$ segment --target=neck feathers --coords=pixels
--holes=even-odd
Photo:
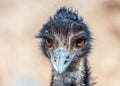
[[[72,66],[69,67],[68,70],[67,70],[62,74],[57,74],[53,69],[53,72],[51,86],[90,86],[90,81],[89,83],[90,79],[90,71],[88,65],[87,59],[86,58],[82,58],[78,60],[75,60],[77,61],[71,64]]]

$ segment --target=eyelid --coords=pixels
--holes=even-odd
[[[84,42],[85,38],[79,38],[75,41],[83,40]]]
[[[43,39],[48,39],[53,40],[51,36],[43,35],[40,37]]]
[[[86,41],[85,37],[80,37],[82,38],[76,38],[73,40],[71,40],[71,45],[75,45],[78,40],[84,40],[84,44]]]
[[[45,38],[45,40],[50,40],[48,41],[52,42],[54,41],[50,38]]]
[[[75,39],[75,43],[79,41],[84,41],[85,43],[85,39],[84,38],[80,38],[76,40]]]
[[[79,40],[84,40],[85,42],[86,38],[84,36],[80,37],[78,36],[76,37],[70,41],[75,42]]]

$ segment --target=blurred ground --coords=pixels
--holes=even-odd
[[[16,79],[17,75],[21,80],[23,77],[23,80],[27,78],[39,84],[42,84],[42,86],[49,86],[51,74],[51,67],[49,62],[48,59],[43,56],[39,48],[39,44],[40,40],[36,39],[35,37],[42,26],[48,19],[49,17],[55,13],[56,9],[57,9],[62,6],[73,7],[73,8],[78,10],[79,13],[84,19],[90,28],[93,34],[94,39],[93,44],[93,49],[90,56],[89,57],[90,67],[91,65],[92,76],[96,78],[95,81],[98,83],[94,86],[120,86],[120,68],[119,70],[120,62],[120,0],[53,0],[0,0],[0,86],[15,86],[15,81],[14,76]]]

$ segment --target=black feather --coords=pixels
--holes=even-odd
[[[82,81],[80,81],[78,80],[81,80],[81,77],[77,80],[80,82],[76,83],[75,84],[77,77],[73,76],[70,75],[64,74],[58,75],[54,70],[53,68],[53,71],[51,86],[90,86],[90,74],[91,74],[89,66],[88,68],[88,63],[86,58],[83,57],[87,57],[87,56],[91,49],[91,45],[90,43],[92,39],[91,34],[88,27],[87,26],[83,21],[83,19],[80,15],[79,17],[77,11],[73,11],[72,7],[71,9],[65,7],[61,7],[52,18],[51,16],[50,19],[46,22],[48,23],[45,23],[40,31],[40,32],[37,37],[38,38],[42,38],[41,47],[44,54],[45,55],[50,58],[52,58],[49,55],[47,47],[45,44],[45,39],[49,39],[53,40],[53,44],[55,39],[55,38],[54,34],[58,34],[56,35],[66,38],[68,37],[69,39],[69,34],[71,34],[70,32],[72,32],[72,34],[77,34],[78,32],[83,31],[85,32],[84,37],[86,41],[87,39],[87,43],[86,46],[85,46],[81,49],[82,51],[82,53],[79,57],[78,55],[78,59],[82,58],[86,59],[84,61],[84,70],[82,72],[84,76],[83,78],[82,76]],[[72,69],[71,71],[67,71],[68,73],[69,74],[70,74],[70,72],[74,70],[75,72],[75,73],[71,72],[73,73],[73,75],[76,73],[76,69]],[[71,82],[68,83],[68,80],[64,79],[67,77],[67,78],[71,78]],[[55,78],[57,77],[58,79],[56,80]],[[76,61],[79,62],[80,62],[80,60]],[[60,37],[57,38],[60,39]],[[56,44],[55,46],[57,46]],[[76,66],[78,66],[77,64]]]

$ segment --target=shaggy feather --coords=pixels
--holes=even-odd
[[[62,74],[58,74],[53,67],[52,73],[51,86],[90,86],[90,70],[87,63],[87,56],[90,51],[91,47],[91,41],[92,39],[91,34],[88,27],[87,26],[83,21],[82,17],[79,17],[77,13],[71,9],[67,9],[66,7],[63,7],[59,9],[53,17],[51,17],[49,21],[48,20],[46,24],[44,24],[38,36],[38,38],[42,38],[42,42],[41,45],[43,53],[50,59],[53,58],[53,56],[55,60],[54,54],[55,50],[60,47],[65,48],[69,54],[68,59],[71,55],[75,54],[75,56],[71,63]],[[85,41],[84,45],[80,47],[76,47],[75,44],[76,40],[79,40],[77,39],[81,39],[85,40]],[[52,40],[53,46],[50,48],[45,45],[45,40],[47,39]],[[61,64],[60,62],[59,64]],[[52,57],[51,56],[52,54]]]

